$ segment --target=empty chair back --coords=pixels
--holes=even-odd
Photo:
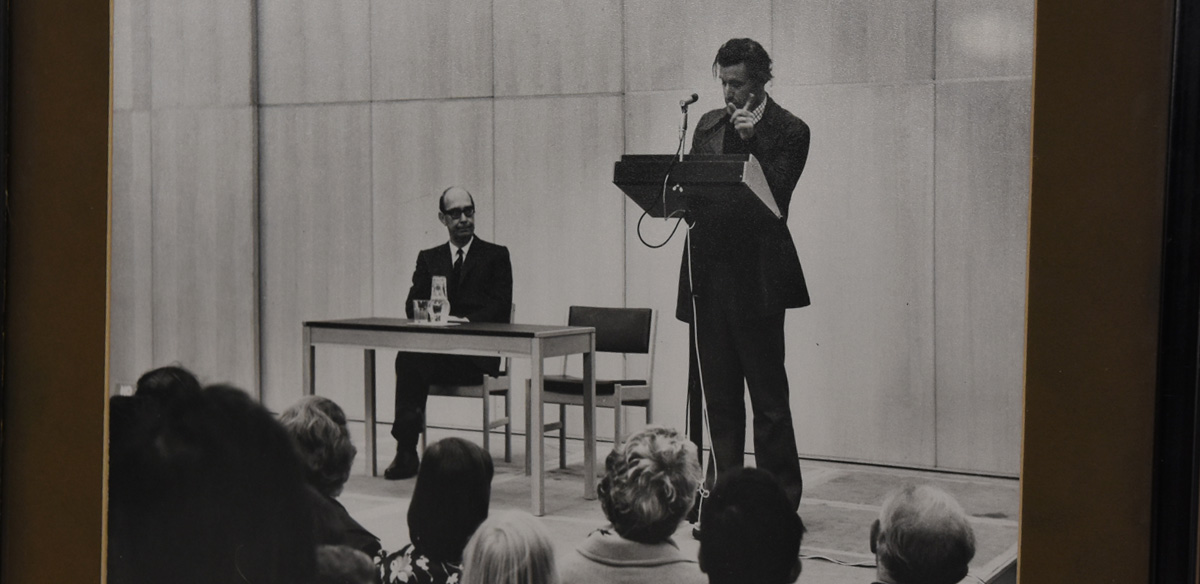
[[[569,310],[568,326],[588,326],[596,328],[596,350],[602,352],[647,354],[651,350],[653,313],[650,308],[626,308],[571,306]]]

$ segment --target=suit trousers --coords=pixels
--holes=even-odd
[[[483,373],[471,356],[425,353],[398,352],[395,362],[396,378],[395,413],[391,433],[397,441],[399,451],[415,450],[424,422],[425,410],[430,385],[477,385],[483,382]]]
[[[693,435],[698,429],[701,372],[714,458],[717,473],[743,466],[746,427],[745,392],[748,388],[753,415],[753,437],[757,467],[769,471],[779,480],[793,507],[798,507],[803,488],[789,399],[789,388],[785,366],[784,314],[750,317],[720,304],[697,298],[696,315],[692,320],[689,359],[689,393],[692,398]],[[697,341],[699,345],[699,363],[696,348]]]

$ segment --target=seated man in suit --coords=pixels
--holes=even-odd
[[[405,305],[409,318],[413,317],[413,299],[430,299],[432,276],[445,276],[447,283],[447,291],[452,319],[476,322],[509,322],[512,304],[512,269],[507,248],[484,241],[474,235],[475,205],[471,194],[461,187],[449,187],[440,196],[438,218],[446,227],[450,236],[447,243],[420,252]],[[434,384],[473,385],[481,383],[484,374],[498,374],[500,358],[399,352],[395,362],[397,381],[394,421],[391,432],[398,444],[397,454],[385,471],[385,478],[391,480],[410,478],[417,474],[419,463],[416,447],[423,422],[429,386]]]

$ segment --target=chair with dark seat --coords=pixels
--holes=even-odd
[[[653,375],[656,315],[651,308],[625,308],[570,306],[567,325],[594,327],[596,331],[595,341],[597,353],[635,354],[646,355],[646,366],[643,376],[635,378],[609,379],[597,378],[595,407],[614,408],[614,446],[623,439],[622,406],[639,406],[645,408],[645,420],[648,425],[652,422],[652,401],[651,382]],[[559,404],[559,420],[545,425],[545,431],[558,431],[560,468],[566,468],[566,406],[571,405],[583,406],[583,381],[581,377],[566,374],[567,363],[564,357],[562,375],[544,375],[543,404]],[[525,472],[530,473],[530,447],[527,440]],[[526,380],[526,412],[531,406],[529,398],[529,380]],[[527,430],[527,437],[533,434]]]
[[[482,402],[482,424],[483,434],[482,445],[484,450],[490,452],[490,439],[492,430],[504,426],[504,462],[511,462],[512,421],[511,406],[511,358],[504,358],[498,376],[484,375],[482,384],[465,386],[449,385],[430,385],[428,396],[479,398]],[[502,417],[493,419],[491,397],[502,396],[504,412]],[[423,423],[421,433],[421,452],[425,451],[427,439],[426,424]],[[509,322],[512,322],[515,311],[515,304],[510,312]]]

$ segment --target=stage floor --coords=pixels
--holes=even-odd
[[[799,511],[808,530],[802,546],[803,572],[798,582],[819,582],[823,584],[860,584],[873,580],[874,558],[869,549],[869,529],[887,492],[907,482],[935,484],[956,496],[972,520],[978,548],[966,583],[1014,581],[1017,542],[1018,480],[853,464],[801,460],[806,490]],[[582,499],[582,440],[567,440],[568,469],[557,470],[557,439],[548,439],[545,444],[547,464],[552,467],[546,478],[546,514],[542,519],[556,541],[558,558],[571,554],[588,533],[606,523],[598,501]],[[391,481],[369,475],[365,461],[360,458],[340,500],[359,522],[381,538],[385,550],[394,551],[409,542],[406,515],[415,480]],[[492,490],[491,510],[530,509],[528,478],[524,474],[524,437],[513,435],[513,462],[503,462],[503,437],[493,434],[492,453],[497,467]],[[394,454],[394,445],[385,426],[380,426],[379,468],[381,473]],[[685,552],[695,554],[699,544],[691,537],[691,526],[685,522],[676,534],[675,541]],[[479,432],[430,429],[429,440],[455,435],[479,442]],[[360,453],[364,451],[362,424],[350,423]],[[612,443],[597,443],[597,459],[600,469]]]

